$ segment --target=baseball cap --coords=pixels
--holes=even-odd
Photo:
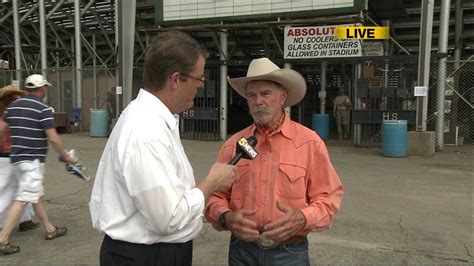
[[[33,74],[26,78],[25,83],[25,88],[31,89],[36,88],[38,88],[47,85],[47,86],[51,86],[51,84],[47,81],[45,77],[39,74]]]

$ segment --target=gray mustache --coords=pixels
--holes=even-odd
[[[268,113],[268,109],[265,107],[258,107],[254,109],[250,112],[253,113],[261,112]]]

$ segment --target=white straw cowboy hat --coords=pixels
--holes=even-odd
[[[13,94],[16,94],[22,97],[28,94],[27,93],[27,92],[20,90],[18,90],[15,86],[11,85],[8,85],[0,89],[0,100],[3,100],[3,98]]]
[[[262,58],[252,60],[249,66],[246,77],[234,78],[228,78],[229,83],[237,93],[239,93],[242,97],[246,98],[246,86],[249,81],[260,80],[269,80],[280,84],[287,89],[288,93],[287,99],[283,107],[288,107],[296,104],[302,100],[305,95],[307,86],[304,77],[299,73],[291,69],[281,69],[266,57]]]
[[[41,87],[47,85],[47,86],[51,86],[51,83],[48,82],[45,77],[39,74],[34,74],[29,76],[28,76],[25,81],[25,88],[32,89]]]

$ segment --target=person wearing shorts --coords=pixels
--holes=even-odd
[[[12,168],[10,164],[10,153],[11,149],[10,136],[8,130],[0,140],[0,231],[3,226],[3,221],[7,213],[14,196],[18,184],[17,180],[12,178]],[[11,103],[27,94],[26,92],[18,89],[11,84],[0,89],[0,120],[3,120],[3,114],[7,106]],[[38,228],[39,224],[32,221],[34,214],[33,208],[31,204],[27,204],[20,220],[19,231],[22,232]]]
[[[4,223],[4,227],[0,232],[0,255],[10,255],[20,251],[20,247],[9,243],[10,234],[17,223],[27,204],[32,203],[36,215],[39,219],[45,233],[45,240],[51,240],[67,234],[67,227],[56,227],[49,221],[42,198],[44,194],[43,184],[44,164],[48,149],[48,141],[65,163],[75,163],[74,159],[67,154],[54,126],[54,120],[51,108],[41,100],[46,94],[48,87],[52,85],[41,75],[34,74],[25,79],[25,89],[28,95],[10,104],[5,111],[3,120],[0,124],[0,139],[8,128],[11,135],[11,144],[10,161],[12,165],[13,178],[18,180],[18,187]]]

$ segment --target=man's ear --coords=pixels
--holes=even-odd
[[[170,85],[173,89],[177,89],[180,81],[179,78],[179,72],[174,72],[169,76],[168,81]]]
[[[284,90],[282,94],[282,99],[283,97],[282,101],[282,105],[284,105],[288,97],[288,91],[286,90]]]

